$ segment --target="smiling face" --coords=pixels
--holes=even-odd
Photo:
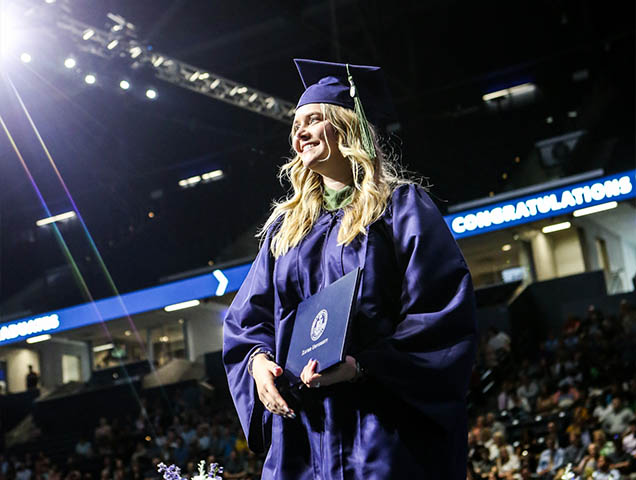
[[[307,104],[300,107],[296,112],[292,134],[292,147],[300,156],[305,167],[323,175],[331,176],[334,172],[341,171],[346,162],[338,147],[338,142],[336,132],[333,126],[324,116],[323,110],[320,104]]]

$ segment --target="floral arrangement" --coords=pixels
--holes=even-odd
[[[206,474],[205,461],[202,460],[198,466],[198,475],[194,476],[191,480],[222,480],[222,476],[218,476],[223,473],[223,468],[217,463],[211,463]],[[181,469],[175,465],[166,466],[163,462],[157,465],[159,473],[163,473],[163,480],[188,480],[187,477],[181,477]]]

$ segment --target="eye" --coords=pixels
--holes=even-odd
[[[319,115],[312,115],[310,118],[309,122],[310,124],[313,123],[319,122],[321,119]]]

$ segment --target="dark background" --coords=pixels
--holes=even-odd
[[[292,60],[296,57],[382,66],[392,93],[396,115],[392,143],[401,153],[404,166],[428,178],[441,211],[453,204],[597,168],[610,173],[634,168],[634,2],[540,1],[523,3],[446,1],[258,1],[222,2],[171,0],[68,0],[64,4],[74,18],[103,29],[109,11],[135,24],[139,39],[153,49],[294,103],[303,91]],[[6,60],[0,85],[0,112],[52,213],[73,209],[8,83],[8,77],[19,91],[87,225],[88,237],[77,218],[59,226],[71,254],[95,298],[113,294],[89,244],[93,240],[121,293],[155,284],[163,277],[195,268],[217,266],[253,255],[257,244],[251,237],[266,217],[271,200],[286,193],[275,176],[289,154],[288,125],[154,79],[149,71],[132,71],[124,64],[80,53],[52,21],[38,20],[20,31],[34,59],[29,65]],[[48,216],[4,132],[0,134],[0,315],[62,307],[85,300],[71,274],[70,264],[51,228],[35,227],[35,220]],[[578,130],[586,132],[574,149],[560,158],[559,166],[547,168],[534,143]],[[484,103],[482,94],[529,81],[536,83],[537,90],[524,101]],[[216,169],[225,171],[224,179],[185,190],[178,187],[178,180]],[[62,61],[74,53],[83,72],[96,72],[98,85],[84,85],[81,75],[63,68]],[[147,85],[157,88],[160,97],[153,103],[142,97]],[[129,78],[134,88],[125,93],[116,88],[120,78]]]

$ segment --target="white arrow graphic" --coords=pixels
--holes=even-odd
[[[229,282],[227,278],[223,273],[222,271],[217,269],[218,270],[213,271],[213,274],[219,283],[219,284],[216,291],[216,296],[220,296],[224,295],[226,289]]]

